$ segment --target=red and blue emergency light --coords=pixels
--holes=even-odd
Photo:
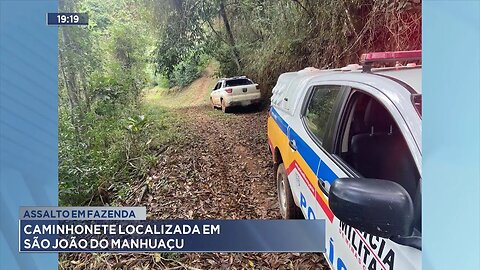
[[[414,50],[410,51],[404,51],[382,52],[375,52],[365,53],[361,55],[360,61],[362,65],[367,65],[376,62],[391,62],[402,61],[421,60],[421,50]]]

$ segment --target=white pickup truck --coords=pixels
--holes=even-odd
[[[239,77],[225,78],[218,81],[211,93],[210,98],[211,104],[213,108],[221,108],[223,112],[228,113],[232,107],[237,106],[245,106],[259,104],[261,101],[261,93],[257,83],[256,84],[251,80],[244,76]]]

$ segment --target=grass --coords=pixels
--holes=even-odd
[[[153,93],[146,93],[142,101],[142,106],[141,110],[147,117],[151,122],[156,133],[155,137],[152,138],[152,145],[159,147],[166,144],[180,142],[184,137],[181,130],[182,119],[176,114],[172,112],[167,108],[158,104],[158,94]]]
[[[205,105],[209,103],[210,94],[217,81],[212,75],[215,67],[215,63],[210,63],[200,77],[189,85],[183,88],[175,87],[170,89],[159,86],[144,90],[144,103],[160,107],[171,109]]]
[[[164,145],[180,143],[185,138],[182,128],[185,121],[174,109],[196,106],[204,106],[208,104],[211,91],[217,81],[212,75],[215,68],[215,63],[210,63],[200,77],[189,85],[183,88],[174,88],[170,89],[160,86],[155,87],[143,90],[141,111],[150,122],[149,131],[153,135],[150,141],[150,147],[156,149],[162,149]],[[219,115],[223,115],[220,110]]]
[[[144,101],[147,103],[153,104],[158,107],[168,108],[169,109],[190,107],[191,106],[196,106],[208,104],[209,100],[210,91],[206,91],[201,89],[197,89],[189,87],[182,89],[175,88],[171,89],[161,88],[163,87],[156,86],[156,87],[148,89],[144,91]],[[213,88],[215,83],[212,83],[207,89]]]
[[[183,108],[197,106],[204,106],[209,104],[210,93],[217,81],[212,75],[215,68],[216,63],[212,62],[206,68],[200,77],[189,85],[183,88],[174,88],[170,89],[160,86],[155,87],[143,90],[142,103],[142,111],[153,125],[149,128],[155,129],[156,136],[152,139],[151,146],[156,148],[160,148],[165,144],[179,142],[184,139],[181,126],[184,120],[173,109]],[[223,119],[229,119],[230,117],[219,110],[215,111],[213,109],[210,113]]]

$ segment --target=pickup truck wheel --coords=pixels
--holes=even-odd
[[[301,210],[295,204],[289,183],[285,168],[283,163],[278,165],[276,176],[277,180],[277,186],[278,200],[281,214],[283,219],[297,219],[302,217]]]
[[[227,107],[224,100],[222,98],[221,102],[221,106],[222,110],[224,113],[228,113],[230,112],[230,108]]]
[[[260,103],[255,103],[252,105],[252,109],[255,111],[261,111],[262,109],[262,104]]]

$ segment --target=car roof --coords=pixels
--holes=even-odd
[[[293,110],[301,99],[299,93],[305,91],[305,87],[309,84],[324,81],[348,81],[366,84],[374,87],[380,90],[385,96],[408,106],[412,105],[412,95],[421,94],[421,66],[407,67],[368,68],[364,68],[356,63],[340,69],[330,69],[322,70],[314,68],[308,68],[295,72],[288,72],[280,75],[274,88],[272,89],[271,104],[284,110],[290,114],[294,114]],[[411,112],[417,117],[419,116],[416,111]]]
[[[405,68],[397,69],[393,68],[376,70],[372,70],[372,74],[377,74],[389,77],[402,82],[406,84],[412,88],[416,93],[421,94],[422,92],[422,83],[421,66],[413,68]]]
[[[252,80],[245,76],[234,76],[236,77],[223,78],[219,80],[221,81],[226,80],[224,81],[230,80],[243,79]]]
[[[379,75],[383,77],[394,81],[404,86],[405,89],[411,94],[422,94],[421,65],[413,67],[405,67],[407,66],[398,67],[374,68],[368,71],[363,71],[362,66],[354,64],[352,70],[343,68],[335,69],[326,69],[322,70],[310,67],[296,72],[289,72],[281,74],[277,83],[277,85],[281,81],[290,81],[288,82],[297,81],[289,85],[290,87],[294,87],[303,81],[307,81],[312,78],[322,76],[337,74],[356,74],[357,77],[359,74],[374,75]]]

